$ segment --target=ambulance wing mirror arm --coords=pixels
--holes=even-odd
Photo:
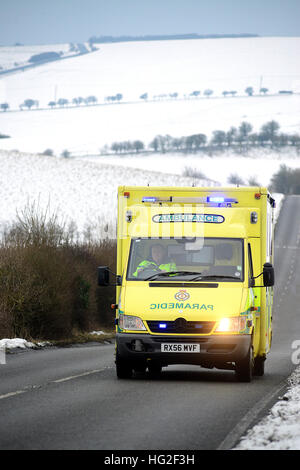
[[[117,275],[111,271],[109,267],[105,266],[99,266],[98,269],[98,286],[108,286],[113,284],[110,284],[110,273],[114,275],[116,278],[116,283],[115,285],[119,286],[122,284],[122,280],[121,276]]]
[[[270,263],[265,263],[263,268],[263,272],[259,275],[251,279],[251,283],[252,282],[252,280],[254,285],[250,287],[270,287],[274,286],[275,282],[275,277],[274,268],[272,264]],[[263,276],[263,286],[255,286],[255,279],[256,279],[261,276]]]

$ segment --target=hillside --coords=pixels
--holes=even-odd
[[[247,119],[256,129],[269,120],[276,119],[280,124],[283,132],[294,133],[300,130],[300,76],[300,64],[298,58],[300,38],[240,38],[236,39],[223,39],[183,40],[108,44],[101,44],[97,52],[64,61],[46,64],[34,69],[0,78],[0,102],[8,101],[11,112],[0,113],[0,132],[11,136],[0,144],[2,148],[38,152],[51,148],[57,153],[67,149],[77,154],[99,153],[99,149],[116,141],[131,139],[141,139],[149,143],[156,134],[169,134],[179,136],[202,132],[209,135],[213,130],[220,129],[227,130]],[[71,102],[76,97],[87,97],[94,94],[98,101],[98,106],[70,107],[49,109],[48,102],[64,98]],[[29,98],[38,101],[41,109],[19,112],[19,105]],[[108,104],[107,97],[122,93],[122,100],[118,103]],[[223,97],[223,90],[236,91],[236,97]],[[253,87],[255,96],[249,98],[244,91],[249,86]],[[197,90],[202,91],[199,99],[191,99],[190,94]],[[293,91],[294,95],[277,95],[280,90]],[[177,99],[165,100],[170,93],[178,93]],[[258,94],[262,86],[269,90],[266,96]],[[208,88],[214,91],[209,99],[203,95]],[[144,93],[148,94],[148,102],[139,98]]]
[[[278,153],[268,149],[257,149],[248,152],[247,156],[243,155],[239,155],[230,150],[219,153],[216,152],[212,157],[206,154],[164,154],[115,156],[77,157],[83,161],[89,161],[100,164],[106,164],[115,165],[116,171],[121,172],[125,168],[133,168],[148,171],[152,169],[158,169],[162,173],[178,175],[183,175],[186,169],[190,169],[194,173],[200,172],[207,178],[211,180],[216,181],[223,186],[228,186],[230,175],[238,175],[241,180],[247,185],[251,179],[256,181],[260,185],[269,187],[273,175],[279,171],[280,166],[284,164],[291,168],[300,168],[300,157],[296,152],[291,150]]]
[[[89,229],[94,236],[115,236],[117,205],[117,186],[122,185],[152,185],[161,186],[165,185],[184,186],[191,186],[194,182],[194,178],[184,178],[178,175],[174,175],[130,168],[124,168],[120,172],[115,166],[105,163],[101,164],[85,161],[13,152],[0,151],[0,233],[7,226],[16,219],[16,212],[21,212],[25,207],[33,203],[43,211],[49,206],[50,213],[58,211],[59,218],[65,220],[67,224],[74,221],[80,234],[85,230]],[[205,180],[197,180],[198,185],[211,186],[213,182]]]
[[[61,58],[67,58],[76,55],[86,48],[89,49],[88,45],[66,43],[64,44],[36,45],[28,46],[23,45],[13,46],[0,46],[0,74],[22,67],[27,67],[31,64],[30,59],[34,56],[47,53],[54,53],[59,54]]]

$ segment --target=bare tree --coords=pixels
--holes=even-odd
[[[8,108],[9,110],[9,104],[5,102],[6,103],[1,103],[0,105],[0,109],[5,112],[7,111]]]
[[[206,89],[203,94],[208,98],[213,95],[214,91],[213,93],[213,90],[209,89]]]
[[[245,90],[246,94],[248,94],[248,96],[253,96],[254,92],[254,91],[253,87],[247,87]]]

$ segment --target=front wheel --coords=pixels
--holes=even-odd
[[[236,369],[235,369],[237,380],[240,382],[251,382],[253,373],[254,365],[253,353],[253,349],[251,345],[245,358],[241,360],[236,362]]]
[[[159,364],[149,364],[148,367],[149,374],[151,378],[159,378],[162,370],[162,366]]]
[[[116,365],[116,372],[118,379],[129,379],[132,377],[133,369],[132,365],[123,359],[121,359],[117,354],[115,363]]]
[[[265,357],[259,357],[259,356],[254,359],[254,363],[253,374],[255,376],[262,376],[264,375],[265,363]]]

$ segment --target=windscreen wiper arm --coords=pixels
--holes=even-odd
[[[145,281],[153,280],[159,277],[168,277],[173,276],[171,277],[190,275],[195,275],[200,276],[201,274],[201,272],[182,271],[168,271],[170,272],[166,272],[156,273],[147,278],[143,279]]]
[[[242,280],[239,278],[234,276],[226,275],[219,275],[215,274],[217,275],[202,275],[204,276],[199,275],[192,279],[192,281],[198,280],[200,277],[200,280],[204,280],[214,278],[212,279],[218,278],[223,279],[227,279]]]

